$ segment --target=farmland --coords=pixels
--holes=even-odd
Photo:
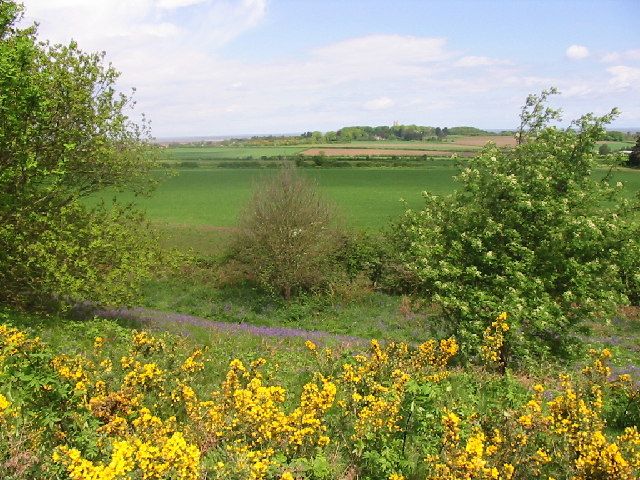
[[[243,207],[249,200],[257,184],[275,175],[280,164],[290,162],[289,156],[311,151],[309,146],[282,147],[220,146],[191,147],[173,146],[162,151],[163,159],[199,162],[199,168],[179,168],[171,175],[158,171],[159,187],[148,197],[119,196],[122,201],[135,201],[146,213],[157,229],[163,246],[205,255],[218,254],[223,250]],[[453,177],[458,173],[462,155],[474,155],[488,140],[502,146],[514,144],[512,137],[459,137],[451,142],[353,142],[345,144],[315,146],[314,150],[340,149],[343,155],[354,156],[375,148],[383,152],[387,149],[398,150],[412,156],[417,149],[426,148],[460,156],[458,160],[439,157],[418,160],[416,166],[399,168],[384,166],[356,168],[304,168],[299,171],[318,185],[323,195],[334,204],[337,212],[348,229],[378,231],[384,228],[407,208],[419,208],[423,205],[422,191],[445,195],[452,192],[456,185]],[[631,199],[640,189],[640,171],[623,169],[615,172],[615,180],[625,183],[625,195]],[[220,168],[221,161],[250,162],[261,157],[264,167]],[[99,197],[108,201],[114,194],[106,192]],[[606,170],[595,170],[594,176],[605,176]]]
[[[445,142],[395,141],[357,141],[346,143],[287,145],[278,145],[278,140],[273,140],[271,145],[263,146],[254,146],[245,141],[239,141],[235,144],[222,143],[199,146],[174,144],[163,147],[161,159],[163,163],[178,166],[226,166],[224,162],[243,160],[248,161],[263,161],[265,166],[273,165],[272,161],[297,155],[312,156],[321,154],[329,156],[356,157],[376,156],[399,157],[450,156],[455,153],[464,156],[468,156],[479,150],[487,141],[495,141],[500,147],[513,144],[513,137],[460,137]],[[242,165],[235,163],[236,167]]]
[[[362,169],[332,169],[302,170],[302,174],[317,182],[322,192],[343,212],[348,224],[354,227],[379,228],[393,216],[404,211],[399,199],[405,199],[410,207],[418,207],[421,203],[421,191],[428,190],[438,193],[446,193],[453,188],[453,176],[455,169],[452,161],[448,165],[442,164],[419,169],[368,168]],[[260,180],[274,175],[275,171],[264,169],[201,169],[181,170],[174,176],[166,177],[159,173],[161,183],[156,191],[148,198],[137,198],[138,203],[146,212],[152,221],[194,225],[231,226],[235,224],[238,212],[251,196],[252,190]],[[111,194],[105,194],[104,198],[109,199]],[[123,197],[125,201],[134,197]]]
[[[428,191],[438,194],[450,193],[456,187],[453,177],[458,171],[455,160],[428,161],[420,168],[301,169],[301,173],[317,183],[325,196],[334,202],[349,226],[356,228],[379,229],[404,210],[402,198],[410,208],[421,207],[421,191]],[[252,190],[261,179],[274,175],[275,170],[250,168],[244,169],[201,168],[178,170],[175,176],[169,176],[159,173],[160,185],[150,197],[140,197],[135,200],[145,210],[152,222],[209,227],[229,227],[235,224],[238,213],[251,196]],[[623,182],[626,186],[625,190],[629,198],[640,190],[640,172],[624,169],[615,173],[615,180]],[[594,176],[606,174],[605,169],[594,172]],[[132,196],[121,196],[122,201],[134,200]],[[100,197],[108,200],[113,194],[107,193]]]

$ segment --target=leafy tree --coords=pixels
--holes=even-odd
[[[283,170],[274,178],[260,186],[240,217],[238,232],[233,243],[231,256],[249,269],[264,288],[280,294],[287,299],[296,293],[320,289],[328,285],[336,268],[335,258],[339,245],[339,237],[336,233],[334,212],[332,206],[325,201],[311,183],[289,168]]]
[[[603,140],[610,141],[615,141],[620,142],[625,141],[625,135],[623,132],[615,131],[608,131],[605,135],[603,139]]]
[[[611,149],[608,144],[601,144],[598,149],[599,154],[602,155],[607,155],[611,153]]]
[[[636,143],[631,152],[629,155],[628,164],[628,166],[635,168],[640,167],[640,136],[638,136]]]
[[[446,126],[443,130],[443,134],[446,136],[450,134],[453,135],[476,136],[484,135],[488,135],[490,132],[473,127],[467,126],[460,126],[458,127],[453,127],[449,129]]]
[[[516,136],[517,143],[521,144],[525,142],[529,139],[533,138],[553,120],[557,120],[561,118],[561,110],[546,106],[546,103],[551,95],[556,95],[560,93],[557,88],[553,87],[543,90],[540,95],[530,94],[527,98],[521,110],[520,119],[520,125],[517,131]]]
[[[20,28],[16,25],[22,17],[22,7],[10,0],[0,3],[0,285],[0,303],[22,305],[52,300],[62,303],[83,299],[104,302],[118,302],[130,299],[133,288],[148,270],[152,256],[148,246],[150,239],[140,216],[129,207],[100,205],[94,208],[86,207],[82,199],[106,187],[130,188],[140,192],[149,187],[149,170],[153,164],[153,155],[144,141],[147,127],[133,124],[125,112],[131,100],[116,91],[115,84],[118,74],[112,67],[103,65],[103,54],[86,54],[74,43],[54,46],[38,41],[35,27]]]
[[[586,319],[601,318],[625,300],[630,288],[637,288],[638,244],[637,227],[628,221],[631,208],[622,200],[618,200],[613,212],[603,208],[604,202],[615,201],[622,185],[611,185],[609,173],[593,173],[596,166],[595,143],[604,133],[604,127],[617,115],[615,110],[601,117],[586,114],[565,131],[543,126],[558,114],[544,107],[541,96],[530,96],[523,111],[523,122],[532,129],[521,127],[520,146],[506,151],[489,144],[456,177],[460,189],[445,198],[424,192],[426,204],[422,211],[408,210],[394,233],[406,277],[411,278],[414,288],[440,305],[451,333],[456,334],[464,345],[479,345],[484,330],[501,311],[509,311],[512,327],[508,338],[512,356],[561,348]]]
[[[330,131],[326,133],[324,137],[326,142],[329,143],[337,142],[338,141],[338,137],[336,132],[332,131]]]

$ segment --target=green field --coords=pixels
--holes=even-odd
[[[162,150],[162,156],[163,160],[172,161],[198,161],[228,159],[241,159],[249,157],[256,159],[263,157],[292,156],[305,150],[310,147],[305,145],[297,146],[267,147],[256,147],[244,146],[207,146],[201,147],[173,146]]]
[[[431,168],[409,169],[304,169],[300,172],[316,181],[327,197],[334,202],[349,226],[360,228],[379,228],[405,209],[400,199],[404,199],[410,207],[419,207],[422,203],[421,192],[427,190],[437,193],[446,193],[453,188],[454,167],[440,164]],[[254,187],[260,179],[274,174],[276,170],[260,169],[198,169],[180,171],[176,176],[165,178],[151,197],[137,199],[138,204],[145,210],[152,221],[176,224],[219,226],[233,226],[240,210],[250,197]],[[121,200],[131,200],[131,197],[123,196]]]
[[[456,168],[452,162],[439,162],[429,167],[396,169],[388,168],[332,169],[301,169],[302,173],[315,181],[328,198],[334,202],[349,226],[360,228],[381,228],[391,218],[401,213],[404,207],[399,199],[404,199],[409,207],[418,208],[422,203],[421,192],[426,190],[434,193],[443,194],[453,190]],[[158,188],[149,198],[137,198],[138,205],[145,210],[152,221],[178,224],[222,227],[234,225],[239,211],[248,200],[255,185],[260,179],[274,174],[276,170],[260,169],[197,169],[180,171],[176,176],[164,178]],[[614,178],[624,182],[629,196],[640,190],[640,172],[626,169],[616,173]],[[121,200],[131,200],[133,197],[123,196]],[[111,198],[110,193],[103,198]]]
[[[135,200],[162,232],[163,241],[166,245],[181,248],[190,247],[201,253],[215,253],[231,228],[236,224],[238,214],[250,198],[255,185],[262,179],[275,174],[275,169],[251,169],[199,168],[191,170],[181,170],[174,176],[159,175],[161,179],[160,185],[151,196],[134,198],[129,195],[121,195],[119,200],[128,201]],[[346,226],[357,229],[379,230],[400,215],[406,207],[420,208],[422,204],[421,192],[428,191],[438,194],[447,194],[455,188],[454,176],[457,170],[453,161],[440,159],[420,168],[408,168],[300,169],[301,173],[316,182],[326,197],[334,203]],[[624,182],[626,195],[630,197],[640,191],[640,172],[628,169],[623,169],[615,174],[615,179]],[[101,197],[107,201],[114,195],[108,192]],[[605,175],[603,171],[597,171],[594,175]]]
[[[613,151],[624,150],[631,150],[635,144],[635,142],[627,141],[601,141],[597,143],[600,144],[607,144]]]

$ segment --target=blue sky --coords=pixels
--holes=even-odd
[[[640,1],[412,1],[194,0],[24,0],[28,19],[39,21],[41,37],[64,43],[74,37],[85,50],[102,50],[122,73],[120,84],[124,90],[136,86],[136,113],[144,111],[151,120],[155,136],[215,135],[335,130],[346,125],[391,125],[394,121],[439,126],[471,125],[487,128],[508,128],[516,125],[519,108],[527,94],[555,85],[564,93],[553,102],[563,108],[567,121],[589,111],[604,113],[616,105],[623,113],[614,125],[621,127],[640,127]]]

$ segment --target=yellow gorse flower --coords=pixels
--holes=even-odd
[[[101,350],[84,355],[57,355],[48,365],[70,394],[70,407],[83,411],[79,418],[92,417],[99,450],[91,456],[76,449],[72,431],[59,428],[51,438],[60,445],[52,455],[71,479],[196,479],[201,477],[264,480],[276,478],[290,479],[306,474],[299,468],[316,458],[328,444],[330,453],[343,450],[356,459],[363,458],[368,449],[397,446],[409,421],[414,402],[414,392],[426,382],[442,382],[453,371],[446,365],[459,349],[456,339],[430,340],[415,347],[402,343],[372,341],[368,350],[326,370],[314,373],[298,394],[270,382],[271,374],[264,357],[251,361],[231,360],[222,382],[212,391],[204,391],[192,374],[200,370],[207,360],[204,350],[195,350],[183,358],[147,333],[135,333],[130,348],[118,361],[110,362]],[[619,389],[632,398],[637,387],[629,378],[610,379],[610,351],[592,351],[592,361],[574,377],[562,377],[560,384],[547,388],[542,383],[532,386],[530,398],[492,421],[484,420],[454,399],[439,415],[437,446],[421,467],[432,480],[546,478],[565,471],[568,479],[585,480],[594,478],[632,480],[640,474],[640,434],[636,428],[628,428],[619,436],[610,435],[604,418],[608,389]],[[23,354],[23,349],[37,349],[39,344],[14,329],[5,327],[0,334],[5,349]],[[0,393],[0,429],[11,434],[16,432],[17,416],[7,414],[16,408]],[[392,465],[380,475],[395,480],[404,478],[400,470],[405,464]],[[495,321],[490,332],[505,331],[506,314]],[[323,355],[314,356],[318,363],[326,362]],[[41,395],[53,390],[42,387]],[[436,388],[450,388],[447,382]]]

